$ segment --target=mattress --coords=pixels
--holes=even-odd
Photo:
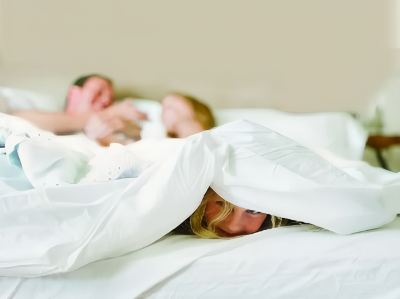
[[[400,298],[400,216],[393,223],[381,228],[351,235],[338,235],[310,225],[302,225],[278,228],[230,240],[204,240],[191,236],[170,235],[141,250],[121,257],[93,263],[73,272],[38,278],[25,279],[19,278],[0,278],[1,298],[325,298]]]

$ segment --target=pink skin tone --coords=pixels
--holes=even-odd
[[[90,77],[85,83],[82,87],[76,86],[71,86],[68,92],[66,112],[69,114],[77,114],[87,112],[95,112],[100,111],[106,108],[112,104],[114,98],[113,89],[112,85],[107,81],[101,78],[97,77]]]
[[[192,107],[187,101],[186,99],[181,96],[173,94],[165,96],[162,102],[162,121],[164,125],[167,132],[177,137],[183,138],[196,133],[200,132],[204,130],[200,123],[197,120]]]
[[[77,86],[73,86],[69,89],[67,103],[66,112],[71,115],[78,115],[84,113],[90,113],[83,130],[89,138],[96,140],[102,145],[106,146],[113,142],[126,143],[140,138],[140,126],[134,121],[144,120],[148,117],[132,105],[131,101],[124,101],[114,104],[113,103],[114,98],[113,87],[108,81],[98,77],[90,77],[82,87]]]
[[[224,237],[231,237],[250,234],[257,232],[260,228],[267,216],[265,213],[258,212],[234,206],[233,210],[230,215],[216,226],[216,232],[219,236]],[[208,222],[216,217],[220,210],[224,200],[216,193],[213,190],[209,195],[205,210],[205,220]]]
[[[147,116],[132,105],[131,101],[122,101],[100,111],[92,114],[92,115],[88,120],[85,126],[84,131],[89,138],[97,140],[102,145],[107,146],[113,142],[125,144],[132,142],[134,140],[140,139],[141,128],[135,121],[147,119]]]
[[[85,126],[84,131],[90,138],[95,139],[105,146],[111,142],[125,143],[140,138],[140,127],[134,122],[140,120],[146,120],[148,116],[138,110],[128,101],[112,105],[114,100],[113,87],[108,81],[98,77],[92,77],[85,82],[84,87],[72,86],[68,92],[66,112],[71,115],[77,115],[87,113],[91,114]],[[193,134],[204,130],[202,126],[197,120],[192,107],[184,97],[174,94],[170,94],[165,97],[162,102],[162,121],[168,133],[173,137],[183,138]],[[126,138],[121,142],[120,137],[126,134]]]

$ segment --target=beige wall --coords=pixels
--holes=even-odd
[[[393,66],[393,55],[388,46],[388,7],[386,1],[366,0],[205,0],[200,1],[180,0],[159,1],[119,0],[56,1],[52,0],[0,0],[0,84],[27,87],[54,93],[61,98],[69,81],[81,73],[102,72],[114,78],[120,91],[158,99],[168,90],[183,90],[203,98],[214,107],[244,106],[273,107],[291,111],[310,111],[332,110],[361,111]]]

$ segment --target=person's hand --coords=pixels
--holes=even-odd
[[[125,100],[120,102],[116,103],[109,107],[103,110],[105,113],[113,116],[117,116],[125,120],[134,121],[138,122],[139,121],[147,120],[147,115],[136,108],[131,100]]]
[[[204,129],[201,124],[196,117],[194,109],[192,105],[186,99],[181,96],[173,94],[169,94],[162,101],[162,120],[165,127],[168,133],[168,136],[173,137],[184,138],[193,134],[203,131]]]
[[[182,138],[184,138],[200,132],[204,131],[204,129],[199,122],[192,119],[188,119],[190,120],[182,120],[179,124],[178,122],[177,131],[177,137]]]
[[[128,101],[124,101],[113,105],[99,112],[92,114],[89,118],[84,129],[84,131],[89,138],[96,140],[102,145],[106,146],[113,142],[125,144],[140,139],[141,128],[138,122],[147,119],[147,116],[132,105],[132,103]]]
[[[90,112],[93,110],[92,107],[92,102],[87,99],[75,97],[68,97],[67,100],[65,110],[67,114],[74,115]]]

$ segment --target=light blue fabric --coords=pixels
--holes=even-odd
[[[11,155],[6,155],[5,143],[7,138],[12,132],[8,129],[3,126],[0,130],[0,194],[4,194],[11,191],[24,190],[32,188],[31,184],[28,181],[20,167],[21,165],[17,154],[13,152]]]
[[[6,137],[9,135],[6,130],[5,128],[0,128],[0,148],[4,148],[5,144]]]
[[[21,163],[19,158],[18,155],[18,148],[19,142],[15,143],[10,147],[10,145],[6,145],[8,137],[9,137],[14,134],[13,133],[9,128],[4,127],[0,128],[0,146],[1,152],[5,152],[10,163],[18,167],[21,167]],[[19,141],[21,141],[24,139],[29,138],[29,135],[25,133],[21,133],[19,132],[13,135],[19,136]]]
[[[10,164],[5,154],[0,154],[0,194],[4,194],[13,191],[19,191],[31,189],[32,187],[21,168],[14,165]]]
[[[25,134],[21,135],[22,134],[17,134],[19,135],[12,136],[12,142],[8,142],[7,139],[10,140],[10,138],[6,138],[5,145],[5,150],[8,160],[10,164],[20,168],[22,168],[22,166],[18,152],[19,147],[20,143],[30,138],[29,135]]]
[[[54,186],[77,183],[89,170],[88,157],[82,153],[69,148],[53,139],[42,135],[31,137],[27,134],[9,135],[6,140],[5,151],[6,155],[10,164],[21,169],[25,176],[34,187],[43,187]]]

